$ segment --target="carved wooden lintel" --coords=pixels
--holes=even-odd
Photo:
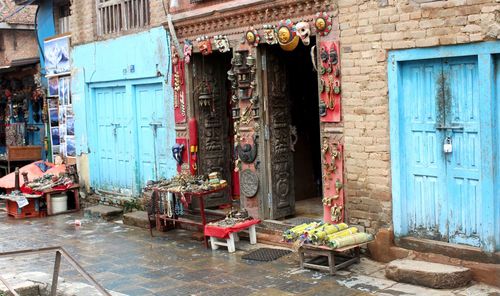
[[[195,12],[182,18],[174,16],[174,25],[178,39],[189,38],[193,39],[195,36],[220,34],[227,35],[230,39],[234,40],[236,35],[242,35],[246,29],[251,26],[258,27],[267,23],[275,23],[282,19],[297,18],[304,20],[312,21],[314,14],[320,11],[330,11],[335,9],[334,5],[335,1],[323,0],[279,0],[277,1],[271,1],[254,5],[250,8],[245,6],[235,8],[231,10],[226,10],[220,13],[213,13],[208,15],[200,13],[198,16]],[[168,30],[168,25],[164,25]]]

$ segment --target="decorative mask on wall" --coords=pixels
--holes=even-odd
[[[286,19],[288,20],[283,20],[279,22],[277,28],[277,35],[278,41],[282,49],[286,51],[293,51],[297,46],[300,38],[296,33],[296,29],[293,23],[290,19]]]
[[[230,45],[227,36],[223,35],[216,35],[218,36],[214,36],[214,42],[218,50],[222,53],[230,51]]]
[[[171,57],[172,65],[174,65],[174,66],[178,64],[179,60],[179,55],[176,47],[172,45],[171,48]]]
[[[184,146],[185,145],[177,143],[173,145],[172,150],[172,154],[174,158],[179,166],[183,164],[182,155],[183,154]]]
[[[210,55],[212,52],[212,47],[210,38],[208,36],[204,36],[196,39],[196,40],[198,43],[198,48],[202,55]]]
[[[302,21],[295,25],[297,33],[302,41],[304,45],[308,46],[310,43],[310,34],[311,36],[310,26],[308,22]]]
[[[254,135],[253,140],[253,147],[251,144],[247,143],[242,145],[243,144],[237,144],[235,148],[238,156],[240,160],[244,163],[249,164],[254,162],[256,158],[258,150],[258,135]]]
[[[191,58],[193,46],[192,41],[188,39],[187,38],[184,42],[184,46],[183,50],[184,56],[184,62],[187,64],[189,64]]]
[[[257,47],[260,41],[260,36],[257,30],[252,27],[245,33],[245,39],[247,43],[255,47]]]
[[[264,39],[267,44],[272,45],[273,45],[278,43],[276,29],[276,27],[277,26],[268,24],[263,26],[264,32]]]
[[[332,19],[330,15],[329,15],[325,12],[319,12],[316,14],[316,18],[314,22],[314,23],[317,33],[321,36],[325,36],[329,34],[329,33],[332,29]]]

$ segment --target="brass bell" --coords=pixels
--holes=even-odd
[[[234,57],[232,61],[232,64],[235,66],[242,66],[243,64],[242,57],[240,53],[235,53]]]

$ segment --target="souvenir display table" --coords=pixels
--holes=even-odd
[[[367,243],[362,243],[358,244],[352,245],[335,249],[329,247],[304,244],[299,248],[300,268],[306,268],[329,272],[330,275],[335,275],[336,271],[340,269],[345,268],[355,263],[360,263],[360,247]],[[327,257],[328,261],[327,265],[321,264],[323,257]],[[314,257],[308,261],[305,260],[306,255],[313,255]],[[338,261],[342,262],[336,263],[336,257]],[[339,260],[341,258],[344,260]]]
[[[223,226],[209,224],[205,226],[205,230],[204,233],[205,237],[210,237],[211,246],[213,250],[217,250],[219,246],[227,246],[229,253],[235,252],[235,242],[239,241],[238,232],[248,229],[249,231],[250,244],[257,244],[256,229],[256,224],[259,224],[261,221],[257,219],[250,219],[233,225]]]
[[[25,218],[29,218],[42,217],[46,215],[46,210],[44,202],[43,204],[42,196],[37,194],[25,194],[18,192],[17,194],[13,193],[8,194],[0,196],[0,197],[6,201],[6,206],[7,214],[12,217],[16,219]]]
[[[26,194],[39,194],[46,203],[47,211],[47,215],[61,214],[65,213],[76,212],[80,210],[79,195],[79,185],[72,182],[74,182],[71,178],[63,176],[56,176],[52,174],[47,174],[31,181],[26,180],[19,190]],[[53,208],[53,199],[56,195],[63,196],[66,201],[66,206],[64,210],[54,211]]]
[[[178,204],[181,200],[187,205],[191,204],[193,199],[197,199],[198,201],[199,209],[188,209],[187,207],[182,211],[192,214],[199,214],[201,217],[201,221],[186,218],[177,211],[172,211],[172,213],[167,213],[166,209],[161,210],[156,215],[157,226],[165,224],[172,223],[174,228],[182,224],[194,225],[203,232],[207,223],[217,221],[223,219],[225,215],[215,214],[210,214],[217,217],[214,219],[208,220],[205,210],[204,200],[214,193],[217,193],[228,189],[229,187],[226,185],[215,189],[205,190],[196,192],[182,191],[174,189],[169,189],[153,188],[154,194],[160,197],[162,193],[171,193],[173,198],[173,205]],[[208,242],[206,237],[204,237],[204,244],[208,249]]]
[[[368,243],[374,239],[372,234],[362,232],[356,227],[347,225],[346,223],[333,224],[320,222],[313,222],[299,225],[287,230],[283,234],[284,241],[300,245],[299,246],[300,267],[314,269],[324,271],[328,271],[332,276],[338,270],[360,262],[360,247]],[[305,260],[306,255],[316,256],[308,261]],[[323,263],[326,256],[328,264]]]

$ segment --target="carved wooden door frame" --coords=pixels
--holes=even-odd
[[[263,97],[263,111],[262,122],[264,137],[263,154],[265,158],[264,164],[265,168],[262,184],[264,190],[260,205],[260,212],[263,218],[275,219],[293,215],[295,211],[294,164],[293,163],[293,157],[290,146],[290,133],[291,115],[287,87],[286,70],[279,58],[280,57],[264,46],[260,46],[260,57],[262,69],[262,77],[261,82]]]

